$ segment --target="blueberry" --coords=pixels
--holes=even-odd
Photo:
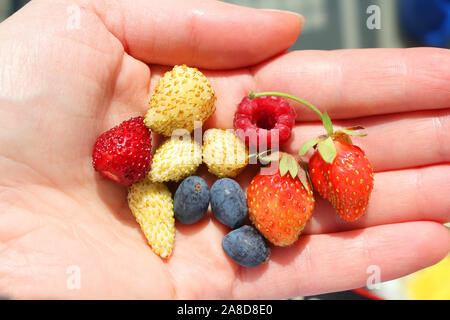
[[[225,236],[222,241],[222,247],[226,254],[234,261],[240,265],[247,267],[255,267],[268,260],[270,253],[270,248],[262,235],[254,228],[247,225],[241,227],[232,231]]]
[[[230,178],[223,178],[216,181],[211,188],[211,206],[214,216],[222,223],[233,229],[239,227],[244,223],[248,213],[246,196],[238,183]]]
[[[210,200],[210,191],[208,186],[202,178],[195,176],[191,176],[182,181],[182,182],[177,189],[174,196],[174,214],[176,219],[183,224],[192,224],[200,220],[205,214],[208,208]]]

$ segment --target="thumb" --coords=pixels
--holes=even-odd
[[[147,63],[169,65],[179,64],[183,63],[203,68],[214,69],[236,68],[253,65],[282,52],[289,48],[296,40],[304,23],[304,18],[296,13],[276,10],[263,10],[250,8],[209,0],[193,0],[189,1],[181,0],[154,1],[142,0],[117,0],[115,1],[100,1],[101,5],[96,5],[95,10],[104,22],[106,26],[124,45],[128,53],[134,57]]]

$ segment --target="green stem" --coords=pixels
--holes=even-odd
[[[263,96],[278,96],[288,98],[303,104],[304,105],[308,107],[312,110],[319,115],[319,116],[323,121],[323,114],[314,106],[308,102],[292,95],[284,93],[276,92],[266,92],[256,93],[252,91],[251,91],[249,95],[250,100],[251,99]]]

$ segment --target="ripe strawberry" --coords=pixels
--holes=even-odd
[[[216,98],[213,90],[208,80],[198,69],[183,66],[175,66],[172,70],[165,73],[163,77],[159,80],[153,93],[150,99],[150,107],[145,118],[145,124],[154,131],[166,136],[171,136],[176,129],[185,129],[190,133],[194,128],[194,121],[205,122],[215,110],[214,102]]]
[[[321,196],[330,201],[340,217],[347,221],[356,221],[363,215],[366,209],[373,186],[374,181],[373,176],[373,170],[363,150],[356,146],[354,146],[350,137],[352,135],[365,136],[365,134],[359,134],[355,130],[364,129],[359,126],[343,129],[334,132],[332,122],[326,112],[321,115],[327,134],[305,142],[298,152],[300,156],[304,156],[311,147],[318,147],[309,162],[309,174],[314,188],[318,191]]]
[[[314,204],[314,200],[309,182],[305,179],[300,179],[305,172],[298,170],[298,165],[295,159],[291,155],[283,154],[278,168],[271,174],[258,174],[252,181],[247,191],[248,210],[250,219],[259,231],[273,244],[279,246],[287,246],[293,244],[296,240],[313,214]]]
[[[248,151],[244,143],[232,132],[226,130],[216,129],[209,129],[204,134],[204,140],[202,149],[203,157],[203,161],[207,166],[209,172],[221,178],[226,177],[235,177],[243,170],[248,163]]]
[[[364,152],[358,147],[336,139],[333,141],[336,151],[336,155],[334,160],[331,164],[325,161],[317,149],[309,162],[309,174],[314,187],[325,199],[329,200],[341,218],[347,221],[354,221],[360,218],[366,210],[367,205],[373,186],[373,170]]]
[[[272,148],[283,145],[287,141],[290,136],[291,130],[295,123],[296,115],[295,109],[291,107],[286,99],[276,96],[267,96],[253,97],[252,92],[248,97],[244,97],[237,108],[234,119],[234,127],[238,136],[249,146],[258,147],[259,150]]]
[[[137,117],[126,121],[102,134],[97,140],[94,146],[93,155],[93,166],[101,175],[118,183],[124,186],[129,186],[143,178],[149,172],[152,157],[151,152],[152,143],[151,133],[146,127],[143,122],[143,117]]]
[[[175,136],[162,143],[156,151],[153,158],[152,167],[148,175],[151,181],[156,182],[179,181],[195,173],[195,172],[202,161],[202,153],[201,146],[189,136]]]
[[[154,252],[163,258],[168,258],[171,254],[174,246],[175,236],[175,223],[172,196],[167,187],[161,183],[152,183],[147,177],[145,179],[131,186],[128,193],[128,205],[140,226],[149,244]]]

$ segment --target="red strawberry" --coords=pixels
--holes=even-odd
[[[94,146],[93,155],[93,166],[101,175],[118,183],[124,186],[129,186],[145,177],[145,176],[150,169],[150,165],[152,157],[151,152],[151,133],[146,127],[143,121],[143,117],[137,117],[123,122],[119,125],[103,133],[97,140]]]
[[[273,244],[279,246],[287,246],[293,244],[296,240],[313,214],[314,204],[314,200],[309,182],[305,178],[304,171],[298,171],[297,161],[290,155],[282,155],[279,168],[273,174],[258,174],[252,181],[247,191],[247,198],[249,215],[250,219],[259,231]],[[298,177],[301,176],[302,180]]]
[[[336,156],[331,164],[325,161],[317,149],[309,162],[309,174],[314,187],[325,199],[329,200],[341,218],[347,221],[354,221],[360,218],[366,210],[366,209],[373,186],[373,170],[364,152],[358,147],[336,139],[333,141],[336,151]]]
[[[284,144],[290,136],[291,130],[295,122],[296,116],[296,112],[289,104],[287,100],[281,97],[273,96],[262,96],[253,98],[244,97],[238,106],[235,115],[234,122],[234,126],[237,136],[249,146],[257,147],[261,150],[270,149]]]

